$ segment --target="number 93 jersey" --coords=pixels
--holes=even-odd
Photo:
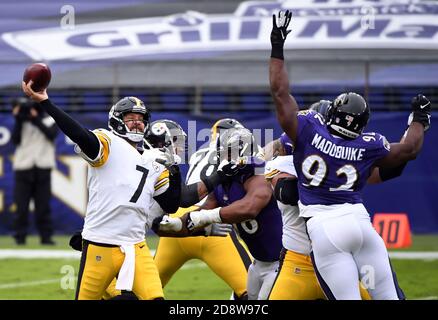
[[[297,141],[293,152],[295,167],[298,175],[300,202],[304,205],[327,205],[349,203],[362,203],[361,191],[364,186],[374,164],[378,160],[389,154],[390,146],[385,137],[377,133],[364,133],[353,140],[347,140],[331,134],[328,130],[321,115],[312,111],[305,110],[298,113]]]
[[[155,152],[147,150],[141,154],[125,140],[104,129],[93,130],[100,143],[100,151],[96,159],[90,159],[76,148],[77,152],[89,163],[87,184],[89,193],[89,198],[82,236],[87,240],[95,242],[116,245],[126,245],[139,243],[144,240],[148,209],[151,205],[154,197],[165,191],[169,185],[169,173],[167,169],[154,161],[156,156]]]

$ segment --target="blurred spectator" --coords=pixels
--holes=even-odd
[[[39,104],[32,101],[26,98],[20,98],[13,101],[13,114],[15,118],[15,124],[12,135],[12,141],[16,146],[13,164],[13,168],[15,172],[15,180],[14,197],[17,208],[16,217],[14,224],[14,237],[17,244],[22,245],[26,244],[26,238],[28,231],[29,204],[32,197],[35,205],[35,222],[40,235],[41,244],[51,245],[55,244],[52,239],[53,231],[50,206],[51,192],[51,171],[55,166],[55,149],[54,140],[57,134],[58,130],[54,120],[43,111]]]

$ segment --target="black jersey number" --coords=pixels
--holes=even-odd
[[[201,180],[203,180],[209,177],[213,172],[217,171],[217,169],[219,165],[216,153],[214,152],[212,152],[209,156],[208,162],[202,169],[200,174]]]
[[[202,160],[208,152],[208,149],[207,151],[201,152],[197,155],[194,156],[196,156],[196,160],[195,158],[194,163],[189,170],[188,174],[187,175],[186,181],[189,181],[190,178],[193,173]]]
[[[135,167],[137,168],[135,169],[143,173],[139,184],[133,196],[131,197],[130,202],[136,203],[140,196],[144,187],[149,170],[145,168],[138,165]]]

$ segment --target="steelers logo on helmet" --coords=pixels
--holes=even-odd
[[[145,133],[144,140],[144,147],[148,149],[151,148],[158,148],[167,147],[171,146],[174,154],[180,158],[184,158],[187,148],[187,135],[180,125],[174,121],[166,119],[161,119],[155,121],[151,123],[151,129]]]
[[[344,93],[338,96],[334,101],[332,106],[328,109],[327,118],[327,125],[331,133],[339,135],[346,139],[355,139],[361,135],[368,122],[370,114],[370,107],[363,97],[356,93],[350,92],[348,93]]]
[[[157,135],[161,135],[166,134],[167,128],[165,124],[166,123],[160,122],[153,122],[151,128],[151,130],[152,134]]]
[[[125,97],[120,100],[115,104],[111,107],[109,114],[108,126],[113,133],[121,137],[134,142],[141,142],[145,133],[149,130],[150,113],[149,111],[141,100],[135,97]],[[139,114],[143,115],[143,119],[139,120],[143,122],[144,126],[144,129],[139,129],[138,125],[131,130],[128,125],[125,121],[125,116],[130,113]],[[133,121],[138,121],[136,120],[130,120]]]

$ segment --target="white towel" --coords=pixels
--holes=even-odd
[[[125,255],[124,261],[119,272],[116,284],[116,290],[123,290],[132,291],[133,284],[134,280],[135,268],[135,245],[121,245],[120,249]]]

